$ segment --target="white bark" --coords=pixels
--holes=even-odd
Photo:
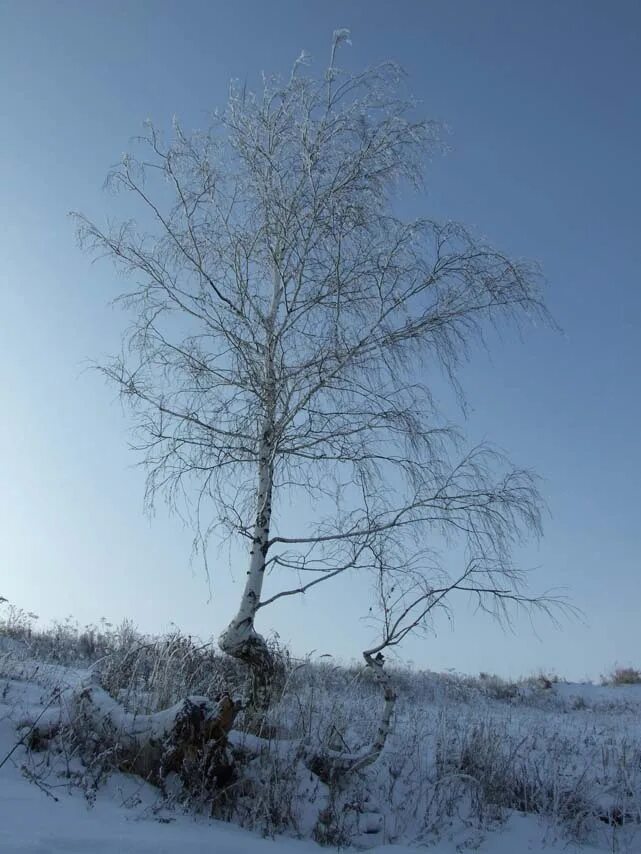
[[[350,767],[350,772],[356,771],[376,761],[379,757],[384,747],[392,727],[392,720],[397,698],[390,674],[384,670],[383,660],[375,657],[371,651],[367,651],[363,654],[368,667],[372,668],[376,681],[383,686],[384,704],[379,725],[376,736],[370,747]]]
[[[251,704],[256,708],[265,710],[269,705],[272,683],[275,671],[275,662],[265,640],[254,628],[255,616],[260,604],[266,565],[271,521],[276,433],[276,382],[274,361],[276,344],[275,326],[283,291],[282,278],[278,270],[278,256],[273,265],[273,287],[271,303],[265,322],[266,333],[264,370],[266,394],[265,407],[266,411],[258,451],[258,474],[257,509],[246,581],[238,612],[219,639],[220,648],[225,652],[249,664],[252,669],[253,682]]]
[[[393,686],[391,677],[384,669],[382,657],[374,657],[379,650],[376,648],[363,653],[367,666],[373,670],[375,680],[383,686],[384,703],[378,730],[372,743],[358,753],[341,753],[337,751],[310,752],[305,758],[305,762],[308,768],[325,782],[353,773],[373,763],[380,757],[392,728],[392,720],[397,698],[396,692]]]
[[[273,484],[272,442],[273,426],[265,423],[260,445],[257,502],[258,506],[253,535],[249,566],[245,586],[237,614],[219,638],[219,645],[223,651],[235,657],[251,661],[256,647],[264,643],[264,639],[254,630],[254,620],[261,598],[269,536],[271,516],[271,500]]]

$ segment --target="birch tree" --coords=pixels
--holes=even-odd
[[[487,245],[458,223],[403,216],[407,193],[423,190],[426,165],[442,145],[439,124],[419,117],[396,64],[387,62],[353,74],[338,68],[337,51],[348,32],[335,32],[328,69],[315,78],[302,54],[287,78],[265,77],[257,93],[232,83],[227,103],[204,132],[187,133],[176,121],[168,140],[150,123],[137,148],[112,171],[108,184],[138,202],[139,217],[105,228],[79,215],[81,242],[99,255],[109,255],[134,283],[120,298],[132,319],[121,355],[102,368],[132,407],[138,447],[147,468],[147,496],[166,495],[173,504],[190,497],[203,549],[213,533],[235,536],[247,544],[246,579],[238,610],[219,639],[222,650],[250,665],[256,706],[268,706],[275,659],[255,624],[260,611],[282,597],[300,596],[351,574],[374,581],[384,633],[364,658],[383,680],[382,651],[421,626],[457,590],[477,596],[480,606],[499,612],[511,604],[545,608],[548,600],[529,595],[511,558],[514,543],[540,528],[541,508],[534,477],[485,445],[469,447],[438,406],[433,383],[447,382],[461,395],[458,370],[489,323],[545,317],[536,268]],[[446,541],[465,564],[449,577],[437,546]],[[292,528],[285,501],[306,509],[300,528]],[[386,687],[386,719],[388,727],[393,691]]]

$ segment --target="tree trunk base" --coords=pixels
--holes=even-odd
[[[245,713],[245,723],[254,734],[260,735],[264,728],[266,713],[280,697],[285,683],[285,671],[281,659],[269,646],[263,637],[254,630],[252,626],[248,628],[233,622],[219,639],[220,648],[226,654],[245,664],[248,668],[247,691],[246,701],[243,705]]]

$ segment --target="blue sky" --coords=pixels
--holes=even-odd
[[[508,636],[464,605],[456,609],[454,626],[440,621],[435,636],[408,642],[402,653],[419,666],[517,674],[545,668],[575,677],[597,676],[616,663],[639,663],[641,579],[640,447],[641,197],[641,6],[635,2],[445,2],[169,2],[103,3],[0,1],[0,388],[0,593],[46,620],[73,615],[81,622],[132,617],[144,630],[161,631],[172,623],[205,637],[218,632],[234,610],[245,566],[211,543],[212,596],[199,564],[189,565],[191,533],[161,510],[151,521],[142,512],[143,476],[127,446],[127,421],[114,392],[85,366],[117,348],[124,317],[106,305],[124,286],[107,263],[94,264],[77,249],[67,211],[80,210],[97,219],[118,211],[117,202],[102,191],[103,178],[148,117],[166,124],[175,113],[187,127],[203,125],[209,109],[222,105],[231,76],[255,82],[260,71],[286,71],[303,47],[322,68],[333,28],[350,27],[353,43],[345,60],[354,67],[392,57],[403,65],[424,112],[451,127],[451,153],[434,164],[424,212],[465,222],[511,253],[540,260],[548,281],[548,303],[563,333],[539,329],[492,338],[490,356],[481,353],[463,372],[471,410],[465,427],[473,440],[490,439],[541,474],[551,513],[541,545],[523,550],[522,563],[538,569],[532,583],[539,588],[564,585],[586,618],[557,630],[540,621],[536,637],[526,621]],[[314,649],[347,659],[358,655],[372,633],[352,616],[360,591],[349,584],[262,612],[261,630],[276,629],[299,655]]]

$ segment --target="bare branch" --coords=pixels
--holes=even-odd
[[[254,627],[255,613],[281,598],[304,594],[320,584],[348,573],[377,578],[377,604],[384,629],[380,646],[365,652],[366,663],[385,681],[373,657],[420,627],[456,590],[476,595],[479,607],[503,618],[511,606],[549,611],[551,599],[526,595],[510,560],[513,546],[527,536],[540,534],[542,506],[535,477],[486,445],[468,448],[432,393],[437,372],[462,397],[458,372],[489,325],[548,317],[540,295],[540,275],[535,265],[511,259],[457,223],[402,219],[391,199],[400,187],[421,191],[428,159],[443,148],[439,123],[416,118],[416,103],[404,94],[401,71],[390,62],[350,75],[337,66],[338,49],[348,41],[348,31],[334,32],[329,68],[316,78],[307,73],[303,54],[286,80],[267,77],[257,94],[232,84],[228,103],[205,131],[187,133],[175,122],[168,141],[153,124],[109,177],[109,186],[131,198],[139,218],[103,228],[78,215],[80,240],[92,253],[109,256],[135,283],[119,300],[132,319],[120,357],[101,369],[133,410],[137,449],[147,469],[147,499],[161,495],[196,522],[196,545],[205,552],[210,533],[220,529],[249,543],[249,569],[239,611],[220,640],[223,648],[265,672],[271,668],[269,649]],[[435,548],[450,545],[468,558],[461,577],[447,581]],[[287,499],[297,508],[293,531],[282,508]]]

